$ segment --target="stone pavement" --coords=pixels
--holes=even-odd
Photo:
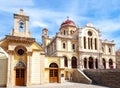
[[[63,83],[53,83],[41,85],[34,85],[27,87],[25,87],[21,86],[23,87],[17,86],[13,88],[109,88],[111,87],[98,86],[99,85],[88,84],[76,83],[70,82],[67,82]],[[2,87],[0,87],[0,88],[4,88]]]

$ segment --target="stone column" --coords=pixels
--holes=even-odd
[[[72,68],[71,61],[72,60],[68,58],[68,68]]]
[[[87,69],[89,69],[89,58],[85,58],[87,59]]]
[[[13,86],[14,82],[13,84],[14,76],[14,51],[8,51],[9,55],[8,60],[8,67],[7,80],[7,86],[6,84],[7,88],[13,88]]]
[[[26,72],[27,70],[26,82],[26,86],[29,86],[31,83],[31,65],[32,59],[31,61],[32,52],[28,52],[27,55],[27,67]]]

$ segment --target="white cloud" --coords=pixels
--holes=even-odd
[[[103,32],[111,32],[115,31],[120,30],[120,22],[119,21],[109,20],[111,19],[107,20],[101,20],[97,21],[95,25],[99,28],[101,28],[99,29]]]
[[[39,21],[32,21],[31,25],[32,23],[32,27],[37,27],[35,26],[40,27],[44,27],[42,28],[47,27],[47,24],[44,23]]]
[[[7,7],[5,6],[9,7],[9,6],[11,7],[18,6],[16,7],[21,6],[32,6],[33,4],[33,0],[0,0],[0,6],[3,7]],[[3,5],[3,3],[4,3],[4,4]]]
[[[120,17],[114,18],[116,19],[108,18],[113,15],[110,14],[115,11],[120,9],[120,5],[119,0],[110,0],[112,1],[106,0],[100,0],[98,3],[98,0],[74,0],[76,1],[70,0],[69,3],[64,3],[64,5],[59,5],[58,7],[61,8],[62,8],[62,10],[54,10],[54,8],[51,8],[41,9],[35,5],[34,0],[0,0],[0,10],[12,13],[14,13],[18,12],[20,8],[24,9],[26,15],[30,16],[30,28],[32,28],[32,32],[35,28],[36,27],[45,27],[49,28],[49,32],[50,31],[53,33],[49,35],[51,35],[55,34],[58,30],[59,32],[59,28],[62,22],[65,21],[67,16],[69,16],[76,24],[76,26],[81,25],[79,26],[83,25],[84,22],[89,22],[93,23],[93,25],[99,29],[102,33],[103,38],[107,38],[108,40],[110,39],[114,39],[117,43],[118,45],[118,41],[116,41],[120,39],[120,38],[116,37],[116,38],[113,37],[112,32],[120,30],[120,20],[119,22]],[[35,35],[38,33],[34,32],[31,34]],[[94,16],[90,16],[91,13]],[[40,38],[39,32],[38,35]],[[32,6],[33,8],[29,7]],[[54,4],[55,3],[51,4],[54,5]],[[57,9],[57,7],[56,8]]]
[[[33,0],[0,0],[0,10],[2,11],[11,12],[9,13],[13,12],[12,13],[17,11],[22,8],[24,8],[28,6],[33,6],[34,5]]]

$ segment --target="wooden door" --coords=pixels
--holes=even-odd
[[[16,69],[16,85],[23,86],[24,85],[25,77],[25,69],[21,68],[17,68],[19,69]]]
[[[58,82],[58,69],[50,69],[50,73],[49,71],[50,77],[50,83]]]

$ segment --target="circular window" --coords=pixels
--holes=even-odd
[[[24,50],[22,49],[20,49],[16,52],[20,55],[23,55],[24,54]]]
[[[92,36],[92,32],[90,31],[88,31],[88,35],[91,36]]]

